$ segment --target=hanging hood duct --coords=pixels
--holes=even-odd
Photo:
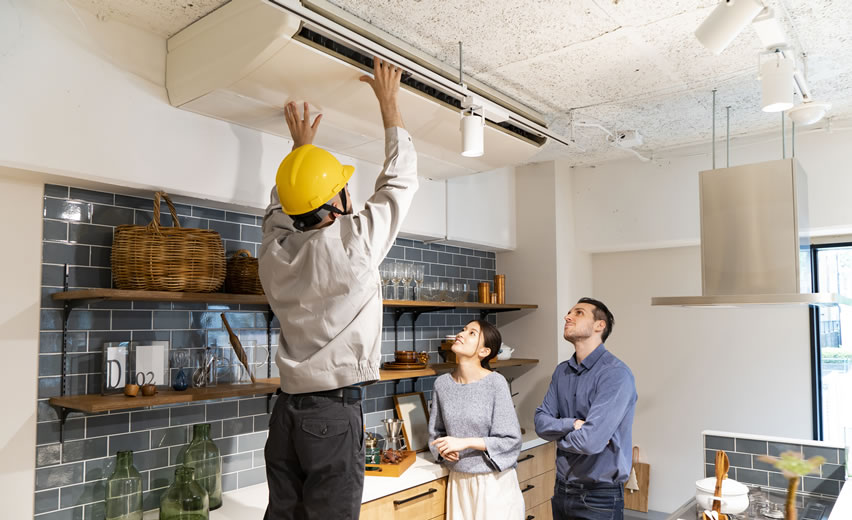
[[[790,158],[740,166],[701,171],[699,177],[702,277],[702,296],[652,297],[651,305],[688,306],[724,306],[802,304],[850,304],[852,300],[834,293],[812,293],[810,240],[807,231],[807,181],[805,173],[795,158]]]

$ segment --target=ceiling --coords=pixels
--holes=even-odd
[[[780,115],[760,111],[760,85],[756,74],[760,41],[750,26],[718,57],[700,46],[693,33],[719,0],[487,0],[329,0],[341,8],[451,66],[458,68],[458,40],[464,41],[464,72],[543,114],[552,130],[568,137],[571,133],[571,120],[598,124],[610,130],[639,130],[645,143],[637,150],[648,157],[667,149],[711,139],[711,89],[717,88],[717,136],[724,134],[725,107],[731,106],[731,131],[734,136],[780,129]],[[830,115],[840,118],[852,115],[852,13],[846,0],[764,0],[775,12],[798,55],[807,52],[807,81],[815,100],[833,103]],[[103,18],[113,18],[167,37],[228,1],[224,0],[75,0]],[[629,157],[633,154],[609,145],[604,132],[597,127],[574,127],[573,136],[584,151],[550,143],[536,159],[564,157],[578,165]]]

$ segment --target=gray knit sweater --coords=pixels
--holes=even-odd
[[[512,401],[508,384],[503,376],[495,371],[480,380],[466,385],[454,381],[449,373],[442,375],[435,380],[429,423],[430,448],[437,461],[443,463],[452,471],[477,474],[503,471],[516,466],[522,443],[519,423]],[[461,451],[458,462],[451,462],[442,458],[431,444],[433,440],[445,436],[464,438],[476,437],[485,439],[486,452],[470,449]]]

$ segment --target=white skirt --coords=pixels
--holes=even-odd
[[[450,471],[447,493],[446,506],[446,520],[523,520],[525,511],[524,500],[520,488],[515,469],[512,468],[498,473],[473,474]]]

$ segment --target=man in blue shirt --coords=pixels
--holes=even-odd
[[[557,479],[552,502],[553,518],[557,520],[623,520],[623,484],[627,481],[631,467],[632,424],[637,396],[633,374],[628,367],[605,348],[604,342],[611,333],[614,323],[614,316],[601,301],[582,297],[565,317],[564,338],[575,346],[575,355],[557,366],[543,403],[535,412],[535,430],[542,439],[557,441]]]

